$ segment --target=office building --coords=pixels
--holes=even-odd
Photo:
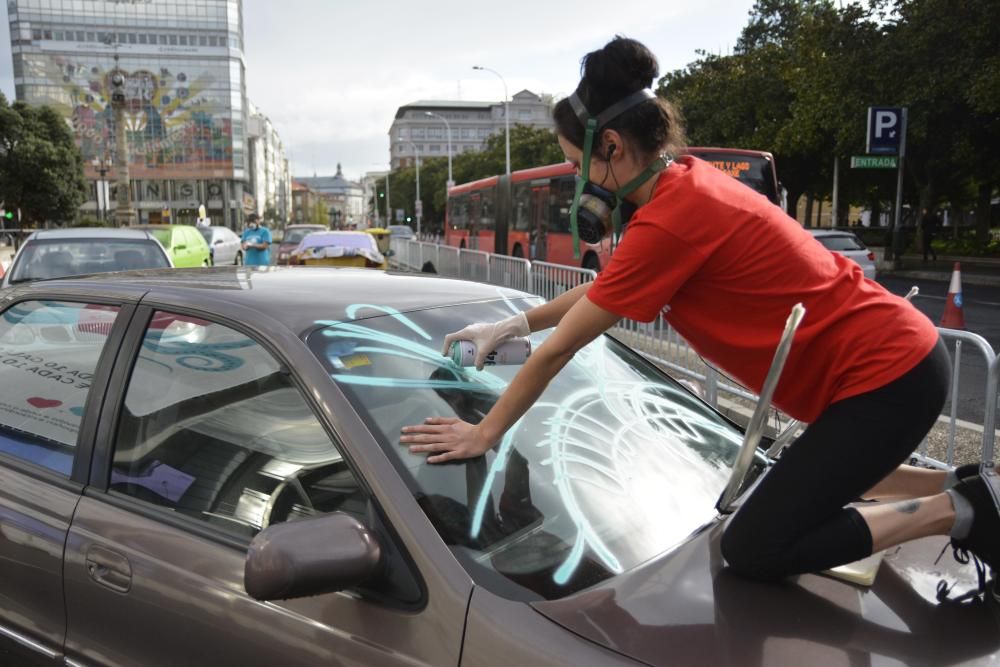
[[[51,105],[71,122],[84,158],[93,193],[82,209],[91,215],[101,213],[95,197],[100,173],[96,160],[114,158],[116,130],[126,132],[133,204],[141,222],[194,222],[202,204],[214,223],[237,227],[245,214],[258,207],[251,183],[241,0],[8,0],[16,98],[34,105]],[[115,128],[110,101],[110,74],[116,67],[126,72],[126,106],[124,128]]]
[[[505,132],[504,102],[496,102],[422,100],[399,107],[390,129],[390,166],[395,169],[414,164],[416,152],[423,159],[447,156],[448,144],[447,127],[443,121],[426,113],[430,112],[446,120],[451,129],[451,147],[453,155],[481,150],[490,134]],[[550,95],[539,95],[527,90],[514,94],[509,103],[511,128],[518,124],[554,129],[552,114],[553,101]]]

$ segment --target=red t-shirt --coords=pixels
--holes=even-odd
[[[792,306],[801,301],[807,312],[796,333],[773,403],[790,416],[813,423],[830,403],[879,388],[902,376],[927,356],[939,337],[933,324],[909,303],[866,278],[856,263],[825,248],[795,221],[761,195],[699,159],[685,155],[660,175],[651,200],[636,211],[609,263],[588,292],[588,298],[599,307],[626,318],[648,322],[660,314],[707,360],[759,393]]]

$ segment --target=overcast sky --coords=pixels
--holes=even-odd
[[[503,0],[493,3],[446,1],[429,2],[314,0],[244,0],[245,44],[248,96],[277,127],[296,176],[333,174],[339,161],[348,177],[357,180],[365,171],[383,169],[388,165],[388,131],[399,106],[421,99],[502,100],[504,87],[495,75],[470,69],[477,64],[493,68],[505,77],[510,95],[523,89],[565,97],[578,83],[580,57],[620,33],[644,42],[658,57],[662,73],[685,66],[697,58],[696,50],[727,53],[746,23],[753,0],[701,0],[697,2],[671,2],[667,0],[570,1],[550,3],[533,0]],[[13,100],[13,81],[8,29],[0,28],[0,90]]]

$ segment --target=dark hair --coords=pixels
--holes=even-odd
[[[595,116],[632,93],[651,87],[659,73],[657,60],[650,50],[637,40],[617,36],[602,48],[589,53],[581,60],[581,80],[575,92],[591,115]],[[631,107],[599,129],[614,129],[634,143],[636,149],[650,158],[663,152],[675,155],[684,148],[686,142],[682,117],[672,104],[660,97]],[[553,113],[557,133],[579,148],[583,147],[585,130],[566,97],[556,104]],[[594,148],[597,155],[603,155],[598,135]]]

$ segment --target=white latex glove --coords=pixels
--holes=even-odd
[[[477,370],[483,370],[487,356],[502,343],[513,338],[530,336],[530,330],[525,312],[520,312],[510,317],[495,323],[475,323],[467,326],[459,331],[446,335],[441,355],[449,356],[452,343],[459,341],[472,341],[476,346],[475,366]]]

